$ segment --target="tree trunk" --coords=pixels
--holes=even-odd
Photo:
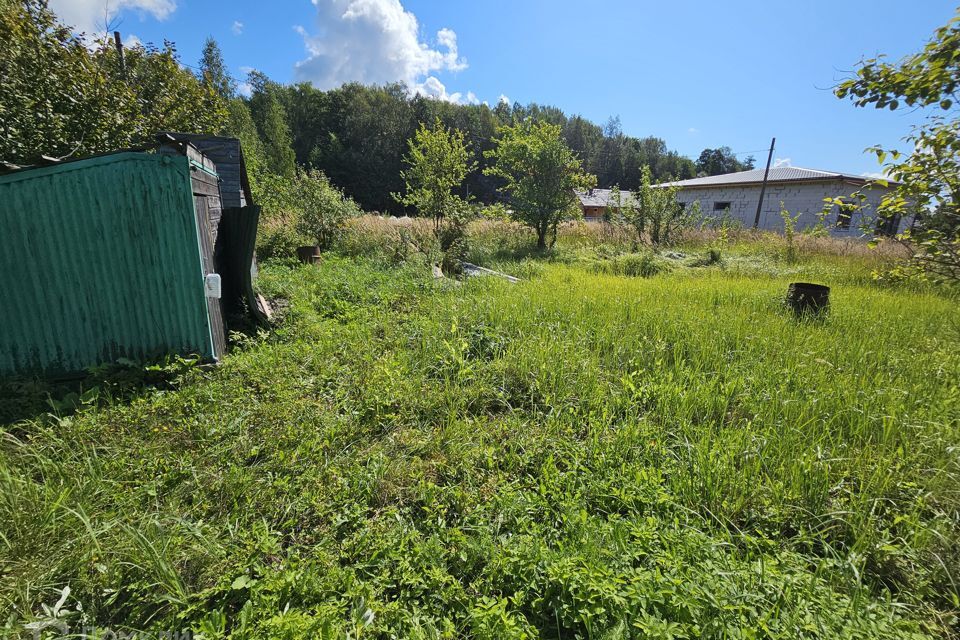
[[[546,250],[546,229],[538,228],[537,231],[537,246],[538,250]]]
[[[549,226],[548,222],[545,218],[541,217],[537,222],[535,229],[537,233],[537,246],[538,250],[545,250],[547,245],[546,243]]]

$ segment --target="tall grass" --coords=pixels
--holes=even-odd
[[[935,292],[875,286],[869,278],[875,257],[804,254],[786,266],[763,243],[730,245],[722,264],[697,269],[678,257],[673,268],[634,278],[595,271],[587,261],[634,254],[631,245],[598,250],[590,230],[565,230],[555,252],[542,257],[523,253],[523,230],[511,228],[502,253],[481,235],[474,249],[490,262],[526,276],[517,286],[496,279],[434,280],[417,263],[329,256],[320,266],[263,265],[263,293],[290,300],[283,324],[270,334],[248,339],[216,370],[189,373],[176,388],[66,417],[40,417],[8,427],[0,448],[0,620],[10,631],[45,618],[69,585],[60,618],[105,629],[190,629],[207,637],[260,638],[337,637],[609,638],[758,637],[902,638],[956,635],[960,570],[960,392],[960,333],[957,300]],[[820,279],[833,286],[830,315],[818,320],[797,320],[780,303],[792,279]]]

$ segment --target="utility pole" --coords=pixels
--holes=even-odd
[[[759,225],[760,221],[761,212],[764,200],[770,166],[775,146],[776,138],[772,138],[765,170],[759,200],[757,207],[753,229],[757,229]]]
[[[114,37],[115,47],[117,51],[119,59],[119,66],[121,71],[121,75],[126,79],[126,72],[124,56],[121,35],[119,31],[114,31]]]

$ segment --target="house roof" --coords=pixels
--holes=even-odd
[[[612,190],[610,189],[600,189],[596,188],[584,192],[578,191],[576,192],[582,206],[585,207],[607,207]],[[626,190],[621,190],[621,202],[627,202],[632,201],[632,196],[630,192]]]
[[[795,167],[774,167],[769,170],[767,184],[778,183],[830,181],[841,181],[862,184],[869,182],[870,178],[859,175]],[[745,171],[697,178],[667,183],[654,186],[678,186],[682,188],[708,187],[726,185],[753,184],[759,184],[763,182],[764,174],[764,168]]]
[[[861,185],[871,182],[871,178],[859,175],[795,167],[774,167],[769,170],[767,184],[779,184],[795,182],[827,182],[840,181]],[[758,185],[763,182],[764,168],[653,185],[655,187],[677,186],[683,188],[702,188],[731,185]],[[595,189],[584,192],[577,192],[582,207],[607,207],[612,189]],[[632,202],[632,194],[626,190],[621,190],[621,202]],[[887,184],[894,185],[898,183],[887,179]]]

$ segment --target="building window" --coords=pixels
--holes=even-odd
[[[881,217],[877,219],[876,228],[877,234],[889,237],[895,236],[897,233],[901,219],[901,215],[895,214],[888,217]]]
[[[841,230],[850,230],[852,219],[852,212],[850,209],[843,206],[839,206],[837,217],[836,227]]]
[[[726,201],[724,202],[714,202],[713,211],[723,211],[731,209],[731,202]]]

